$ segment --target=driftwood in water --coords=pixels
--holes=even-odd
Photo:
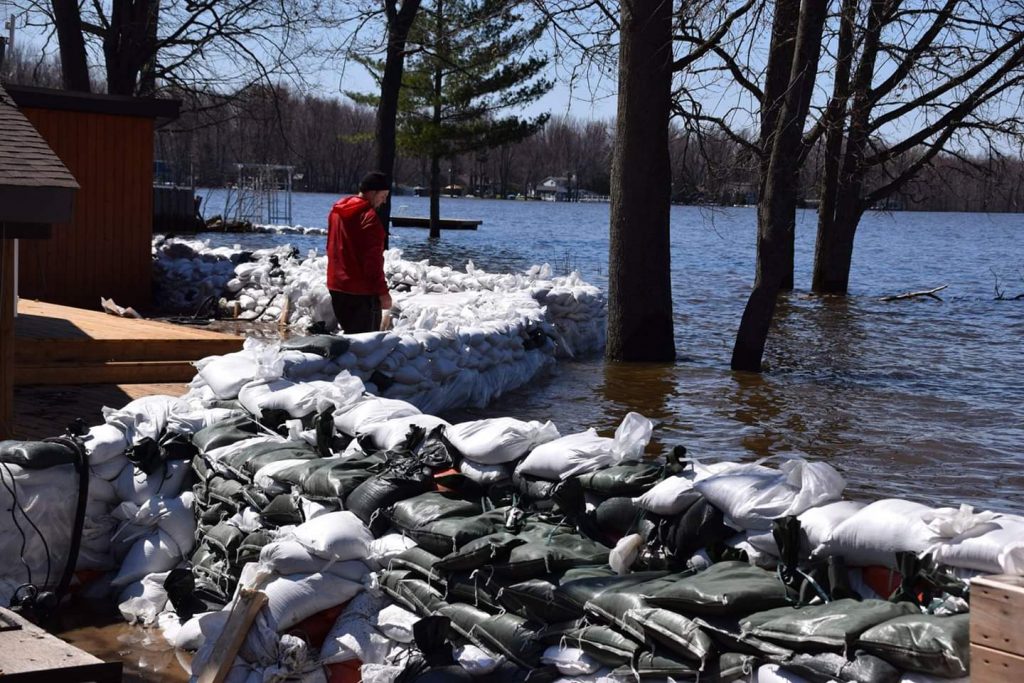
[[[936,293],[947,288],[950,285],[946,284],[929,290],[903,293],[904,294],[893,295],[882,297],[881,296],[880,301],[895,301],[927,296],[940,301],[943,299],[936,294]]]

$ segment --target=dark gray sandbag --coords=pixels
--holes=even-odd
[[[578,609],[583,610],[587,604],[606,591],[622,592],[650,581],[668,576],[668,572],[660,571],[649,571],[623,575],[600,573],[588,576],[576,576],[566,573],[559,585],[558,590],[559,596],[569,603],[575,605]]]
[[[511,584],[503,589],[500,594],[500,600],[506,608],[522,616],[538,623],[555,623],[579,618],[583,616],[583,610],[578,606],[562,598],[558,593],[558,584],[546,577],[529,579]]]
[[[498,562],[502,562],[508,558],[513,548],[524,545],[527,541],[515,534],[505,531],[499,531],[476,539],[467,543],[462,547],[440,559],[436,564],[440,571],[451,571],[472,570]]]
[[[480,505],[473,501],[460,499],[453,494],[436,491],[431,491],[396,502],[390,512],[392,524],[400,531],[409,532],[436,521],[446,518],[464,518],[474,516],[481,512]]]
[[[261,441],[250,446],[240,449],[222,460],[222,464],[250,480],[259,469],[266,465],[283,460],[302,459],[310,460],[318,458],[319,454],[310,445],[303,441],[267,442]]]
[[[440,558],[417,546],[415,546],[404,551],[391,559],[388,564],[388,569],[406,569],[425,579],[429,579],[435,574],[435,570],[434,566]]]
[[[571,630],[562,634],[559,641],[567,647],[573,647],[581,649],[603,665],[615,667],[627,664],[632,661],[644,647],[638,642],[620,634],[610,627],[600,626],[586,626],[581,628]]]
[[[503,655],[511,661],[520,666],[530,668],[539,666],[544,647],[537,637],[536,631],[522,618],[509,614],[492,615],[471,605],[458,603],[448,605],[438,612],[451,620],[451,627],[458,635],[491,652]]]
[[[740,625],[743,632],[784,646],[798,651],[847,650],[863,632],[874,626],[898,617],[919,612],[911,603],[893,603],[875,599],[859,601],[851,599],[842,599],[828,603],[797,608],[781,607],[753,614],[741,620]]]
[[[661,681],[700,681],[702,673],[691,662],[649,652],[642,652],[632,662],[617,669],[611,673],[618,680]]]
[[[457,550],[467,543],[502,529],[508,508],[499,508],[477,515],[452,519],[444,518],[427,523],[407,532],[420,546],[432,553],[442,556]]]
[[[49,441],[27,441],[5,440],[0,442],[0,462],[29,469],[44,469],[61,465],[74,464],[78,459],[75,449],[64,443]]]
[[[584,474],[577,477],[583,489],[600,495],[604,497],[633,497],[641,495],[661,480],[664,476],[664,466],[651,463],[631,463],[616,465]]]
[[[442,593],[423,580],[412,578],[404,578],[399,581],[393,590],[400,598],[400,602],[410,606],[410,610],[421,616],[430,616],[439,612],[449,604],[444,599]]]
[[[499,594],[503,594],[504,585],[485,573],[478,572],[459,572],[451,573],[443,578],[436,573],[428,579],[431,585],[443,593],[447,601],[451,603],[463,602],[496,613],[501,611],[507,606],[498,599]]]
[[[260,519],[262,524],[271,528],[300,524],[305,520],[295,495],[283,493],[276,496],[265,506],[260,510]]]
[[[592,525],[596,533],[596,538],[611,543],[616,542],[624,536],[634,532],[645,515],[644,510],[637,505],[631,497],[614,497],[601,502],[588,517],[594,521]]]
[[[211,528],[201,540],[202,544],[221,557],[234,561],[236,552],[247,534],[232,524],[223,522]]]
[[[902,673],[883,659],[864,652],[856,652],[852,658],[836,653],[819,652],[819,653],[799,653],[783,662],[784,668],[805,678],[813,683],[835,681],[842,681],[850,683],[898,683],[902,678]]]
[[[683,560],[689,559],[695,552],[716,542],[720,543],[735,535],[736,531],[724,523],[724,514],[699,494],[695,493],[693,502],[669,524],[666,540],[667,549],[674,556]]]
[[[200,430],[192,436],[192,444],[202,453],[246,439],[253,438],[260,430],[260,426],[247,415],[238,415],[218,422]]]
[[[748,682],[761,662],[760,658],[751,655],[732,652],[727,652],[720,655],[713,670],[709,672],[712,680],[716,680],[720,683],[732,683],[736,681]]]
[[[678,575],[667,575],[627,587],[613,587],[605,590],[586,602],[584,606],[586,613],[596,619],[614,627],[621,632],[639,641],[644,641],[644,628],[630,615],[633,611],[648,607],[646,596],[678,580]]]
[[[375,475],[370,470],[355,468],[344,462],[331,463],[327,462],[319,465],[307,472],[296,486],[304,497],[319,502],[330,500],[344,502],[355,489]]]
[[[325,358],[336,358],[347,352],[351,341],[343,336],[324,334],[299,337],[293,337],[280,341],[280,350],[295,350],[307,353],[313,353]]]
[[[273,541],[273,536],[269,529],[257,529],[244,537],[237,549],[235,557],[235,566],[242,567],[249,562],[258,562],[263,547]]]
[[[525,578],[542,575],[579,566],[607,564],[609,548],[599,543],[574,532],[558,532],[546,536],[545,540],[540,540],[513,547],[507,561],[502,564],[494,564],[495,574]]]
[[[429,475],[420,470],[408,473],[390,473],[372,477],[359,485],[345,500],[345,508],[352,512],[371,528],[375,535],[379,536],[387,527],[387,517],[382,513],[394,503],[427,491],[432,483]]]
[[[631,622],[638,624],[641,630],[641,638],[665,649],[675,656],[695,661],[702,662],[714,653],[716,649],[710,637],[701,630],[698,624],[683,616],[662,608],[643,607],[626,612],[625,617]]]
[[[734,653],[738,655],[751,656],[759,659],[769,659],[773,661],[781,661],[791,656],[793,651],[779,645],[742,632],[737,618],[726,616],[703,616],[692,619],[705,634],[709,636],[719,651]]]
[[[964,677],[969,673],[969,613],[949,616],[941,616],[921,614],[902,616],[877,625],[861,634],[858,645],[868,652],[884,659],[898,668],[927,673],[948,678]]]
[[[678,581],[649,596],[648,601],[652,606],[663,607],[684,615],[727,615],[742,616],[788,604],[785,587],[774,573],[741,562],[730,561],[718,563],[695,575]]]

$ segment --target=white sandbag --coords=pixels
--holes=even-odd
[[[947,541],[939,543],[930,549],[936,562],[943,565],[980,571],[993,574],[1024,575],[1024,518],[1013,515],[1002,515],[986,523],[971,528]]]
[[[334,562],[315,555],[307,548],[297,541],[286,539],[267,544],[260,550],[259,563],[267,569],[279,575],[302,574],[310,574],[320,572],[327,572],[355,582],[362,582],[369,572],[369,568],[360,560],[350,560]]]
[[[317,393],[315,387],[305,383],[296,383],[290,379],[258,379],[247,383],[240,388],[237,399],[245,409],[257,417],[261,417],[264,410],[282,410],[295,419],[315,413]]]
[[[800,523],[800,551],[802,555],[808,555],[829,537],[834,529],[841,523],[866,506],[866,502],[843,500],[809,509],[798,516]],[[748,540],[758,551],[778,557],[779,550],[771,530],[762,533],[752,532]]]
[[[386,568],[392,558],[415,546],[416,542],[403,534],[392,533],[373,540],[369,543],[366,558],[367,563],[376,569]]]
[[[187,491],[178,496],[171,498],[152,498],[141,505],[137,505],[129,501],[120,504],[112,513],[113,517],[123,523],[112,537],[112,541],[129,542],[143,535],[153,528],[161,529],[179,550],[179,555],[184,556],[192,552],[195,542],[195,533],[196,525],[193,511],[194,493]]]
[[[907,672],[902,675],[899,683],[970,683],[970,677],[952,678],[944,678],[916,672]]]
[[[640,496],[632,499],[634,503],[643,509],[656,514],[668,516],[678,514],[686,508],[687,502],[687,494],[693,492],[694,483],[692,478],[682,475],[676,475],[662,480]]]
[[[214,358],[198,369],[198,374],[219,400],[227,400],[237,398],[239,390],[247,383],[256,377],[257,369],[257,361],[246,352],[238,352]]]
[[[468,644],[454,648],[453,655],[460,666],[472,676],[485,676],[493,672],[505,661],[504,657],[490,652],[473,644]]]
[[[320,660],[324,665],[355,660],[365,663],[381,664],[385,661],[391,646],[391,641],[373,628],[368,619],[342,615],[331,628],[320,650]]]
[[[509,479],[510,477],[509,467],[504,464],[482,464],[466,458],[459,465],[459,471],[469,479],[481,485],[488,486]]]
[[[396,604],[391,604],[379,611],[371,622],[381,634],[394,641],[404,643],[410,643],[414,641],[413,627],[419,620],[418,616]]]
[[[90,473],[93,477],[97,477],[109,481],[116,481],[126,467],[130,469],[134,466],[123,453],[97,465],[90,464]],[[122,500],[119,496],[118,500]]]
[[[152,395],[135,399],[119,409],[104,407],[103,414],[106,423],[121,428],[130,444],[137,444],[146,438],[157,441],[165,431],[169,417],[173,413],[187,413],[190,409],[187,403],[178,397],[163,395]]]
[[[411,404],[400,400],[377,397],[367,397],[346,409],[334,414],[335,427],[341,432],[353,436],[359,435],[360,430],[367,430],[371,425],[389,420],[421,414],[420,410]]]
[[[556,645],[547,647],[541,657],[542,663],[555,666],[561,674],[567,676],[594,674],[602,665],[581,649]]]
[[[177,566],[182,559],[182,555],[177,545],[171,537],[162,530],[159,529],[136,541],[128,552],[116,577],[112,580],[111,585],[115,587],[121,587],[141,579],[147,575],[167,571]]]
[[[447,428],[445,434],[450,443],[467,459],[483,464],[498,464],[510,462],[519,458],[537,446],[559,438],[560,434],[552,422],[523,421],[508,417],[500,417],[456,424]]]
[[[367,333],[348,334],[344,335],[349,341],[348,352],[352,353],[361,358],[380,351],[383,348],[387,354],[397,347],[400,341],[400,336],[387,332],[365,332]]]
[[[815,557],[836,555],[843,556],[849,566],[885,566],[895,568],[895,552],[902,551],[921,553],[940,540],[921,518],[932,509],[919,503],[898,499],[883,499],[870,504],[836,527],[828,538],[812,552]]]
[[[118,609],[127,622],[131,624],[138,623],[148,627],[155,624],[158,616],[163,610],[169,598],[163,584],[170,572],[162,572],[145,576],[137,585],[131,584],[120,593]]]
[[[341,511],[326,514],[297,526],[293,532],[296,540],[318,556],[338,561],[368,558],[370,546],[374,539],[369,530],[356,515],[348,511]]]
[[[130,444],[124,430],[117,425],[104,423],[90,428],[82,438],[90,465],[95,466],[102,464],[119,455],[123,455]]]
[[[106,479],[96,476],[90,472],[88,494],[88,498],[90,502],[96,501],[108,505],[112,505],[117,503],[121,500],[117,493],[116,489],[112,483]],[[92,515],[87,512],[87,517]]]
[[[383,450],[390,450],[395,448],[406,441],[410,428],[414,426],[422,428],[428,433],[437,427],[442,426],[447,429],[450,425],[447,421],[432,415],[421,414],[391,419],[381,422],[371,423],[359,429],[357,436],[368,440],[371,446]]]
[[[216,640],[225,626],[230,615],[230,611],[226,610],[198,613],[181,625],[172,644],[178,649],[189,651],[195,651],[202,647],[207,640]]]
[[[629,412],[616,431],[614,439],[598,436],[596,430],[592,429],[548,442],[534,448],[518,466],[517,471],[522,474],[555,481],[616,464],[624,460],[638,459],[649,441],[653,430],[652,422],[635,412]]]
[[[361,683],[394,683],[406,668],[406,665],[374,664],[363,664],[360,668],[360,673]]]
[[[756,683],[810,683],[806,679],[794,673],[787,671],[776,664],[766,664],[759,667],[756,672],[756,678],[754,679]]]
[[[330,574],[317,573],[310,575],[297,574],[272,578],[263,589],[268,597],[267,608],[278,631],[283,632],[314,614],[347,602],[363,589],[362,584]]]
[[[799,457],[783,462],[778,470],[755,464],[738,465],[720,474],[709,477],[695,484],[695,489],[725,514],[727,524],[745,529],[770,529],[773,519],[790,515],[798,515],[807,509],[840,499],[846,483],[842,476],[826,463],[805,461]]]
[[[181,494],[183,483],[190,470],[190,461],[174,460],[165,463],[153,472],[147,474],[133,467],[125,467],[114,482],[115,488],[120,499],[126,501],[130,501],[140,505],[155,497],[175,497]]]

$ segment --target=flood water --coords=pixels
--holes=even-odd
[[[901,496],[937,505],[969,504],[1024,513],[1024,300],[1008,300],[1024,291],[1024,215],[929,213],[868,213],[858,230],[849,297],[818,297],[809,295],[816,213],[802,210],[797,224],[796,290],[779,305],[766,354],[767,372],[757,376],[729,371],[732,342],[754,276],[756,215],[751,208],[709,209],[673,206],[671,248],[677,363],[660,365],[610,364],[598,358],[562,363],[555,374],[503,398],[487,408],[446,416],[453,420],[505,415],[526,419],[552,419],[564,434],[593,426],[609,435],[627,411],[635,410],[657,421],[655,451],[683,443],[694,456],[748,460],[794,454],[829,461],[847,477],[853,497]],[[429,244],[425,230],[395,228],[391,243],[411,258],[463,268],[468,260],[487,271],[514,271],[547,261],[557,273],[577,268],[588,281],[607,289],[608,205],[460,199],[442,199],[443,217],[483,219],[479,231],[447,231],[437,244]],[[288,243],[323,253],[324,236],[203,234],[215,244],[242,244],[249,247]],[[323,228],[333,196],[319,194],[295,194],[292,224]],[[945,285],[941,301],[926,298],[893,302],[878,301],[882,296]],[[395,196],[392,211],[399,215],[427,215],[427,199]],[[206,215],[222,212],[224,196],[214,191],[207,202]],[[995,286],[1003,288],[1007,300],[995,300]]]

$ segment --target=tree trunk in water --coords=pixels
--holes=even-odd
[[[440,194],[441,189],[440,182],[440,157],[436,155],[431,156],[430,177],[430,196],[429,219],[429,239],[437,239],[440,237]]]
[[[787,251],[791,248],[792,230],[797,188],[796,176],[799,160],[795,151],[800,144],[812,94],[820,51],[827,4],[824,0],[805,0],[801,9],[788,85],[782,107],[779,111],[766,175],[758,207],[758,248],[757,269],[754,288],[744,310],[733,351],[731,366],[733,370],[759,372],[777,298],[786,275]],[[797,0],[779,0],[777,7],[791,2],[796,4]]]
[[[394,170],[396,155],[396,131],[399,96],[404,69],[404,57],[409,32],[420,4],[420,0],[405,0],[400,9],[395,10],[394,5],[388,0],[386,4],[388,24],[387,29],[388,37],[384,69],[382,74],[380,99],[376,115],[375,135],[376,143],[376,168],[387,176],[389,183],[394,184]],[[390,230],[391,201],[390,197],[377,211],[388,235]]]
[[[668,132],[672,67],[671,4],[658,0],[635,0],[621,4],[618,106],[611,186],[607,357],[612,360],[639,361],[672,361],[675,357],[671,289],[669,223],[671,180]]]
[[[830,217],[828,230],[819,229],[816,245],[813,281],[813,291],[822,294],[847,294],[848,288],[855,234],[862,212],[855,206],[847,206]],[[838,191],[843,192],[844,188],[840,186]]]
[[[53,0],[52,5],[58,38],[63,89],[91,93],[91,87],[84,38],[82,31],[80,11],[76,0]]]

